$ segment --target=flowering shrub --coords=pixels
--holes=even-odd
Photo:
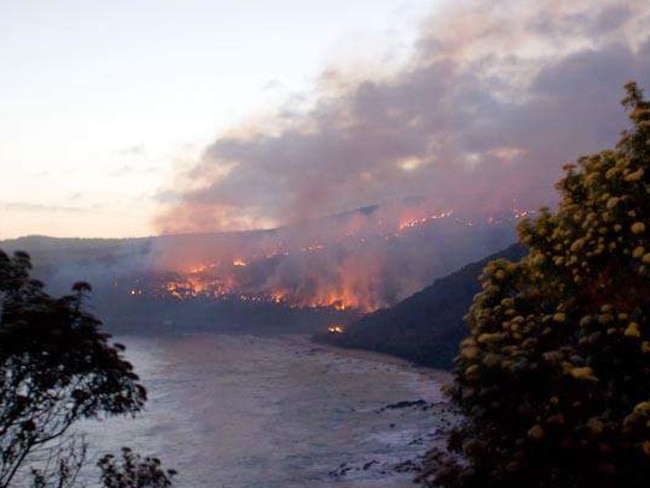
[[[614,149],[581,158],[576,165],[565,166],[565,176],[557,185],[562,197],[556,212],[544,209],[536,220],[522,222],[517,232],[529,254],[517,263],[502,260],[489,263],[481,277],[483,292],[477,296],[466,318],[471,334],[462,344],[456,363],[454,384],[448,389],[453,403],[465,414],[465,421],[452,434],[448,445],[454,456],[440,455],[421,479],[445,487],[645,487],[650,479],[650,105],[634,82],[627,85],[624,103],[632,124]]]

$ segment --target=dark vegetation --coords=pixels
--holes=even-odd
[[[123,357],[124,346],[110,342],[110,336],[101,331],[101,322],[85,310],[90,286],[80,281],[73,286],[73,293],[56,299],[44,292],[42,283],[30,278],[31,262],[28,254],[17,252],[12,258],[0,251],[0,488],[31,485],[35,488],[59,488],[75,486],[80,469],[85,465],[87,448],[82,438],[75,434],[73,426],[83,419],[100,419],[112,416],[133,416],[142,409],[146,400],[146,392],[130,364]],[[156,458],[141,458],[127,450],[123,454],[123,463],[117,466],[111,457],[105,457],[100,464],[102,486],[109,488],[160,488],[169,486],[173,472],[163,470]]]
[[[388,354],[403,358],[424,366],[446,369],[451,368],[461,340],[466,336],[467,330],[463,318],[472,302],[474,296],[482,290],[478,278],[485,266],[491,261],[499,258],[516,260],[524,256],[524,248],[518,244],[479,261],[468,265],[446,277],[438,279],[430,286],[389,308],[376,311],[352,323],[340,334],[322,333],[315,336],[316,341],[332,344],[341,347],[369,350]]]
[[[475,299],[468,316],[470,336],[462,343],[449,395],[466,420],[451,434],[448,447],[452,455],[442,452],[432,454],[431,469],[421,480],[447,488],[503,488],[646,487],[650,478],[650,204],[650,103],[634,83],[629,83],[624,101],[631,123],[614,149],[581,158],[576,165],[565,166],[566,175],[557,185],[562,200],[556,212],[545,210],[535,221],[524,221],[519,228],[519,238],[529,253],[520,261],[497,260],[487,265],[481,279],[483,292]]]

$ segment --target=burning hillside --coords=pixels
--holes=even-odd
[[[160,242],[158,266],[174,272],[159,285],[156,292],[181,300],[203,297],[214,299],[236,299],[246,302],[269,302],[292,308],[315,307],[349,310],[370,311],[390,305],[429,284],[434,278],[452,270],[470,260],[499,249],[512,241],[515,222],[528,213],[519,211],[481,217],[458,216],[448,209],[427,213],[414,205],[397,212],[388,212],[380,207],[368,207],[354,212],[269,231],[221,234],[200,242],[191,242],[193,238],[178,236]]]
[[[22,240],[11,244],[33,254],[35,263],[47,263],[38,274],[61,291],[66,291],[74,280],[84,279],[94,285],[96,302],[116,310],[126,303],[146,302],[154,305],[164,303],[216,303],[296,309],[316,308],[337,313],[354,313],[370,311],[391,305],[428,285],[436,278],[508,245],[513,241],[515,223],[529,212],[514,210],[499,214],[466,215],[447,208],[431,210],[426,201],[410,201],[406,203],[367,207],[350,212],[271,230],[206,234],[161,236],[146,239],[67,241],[38,238]]]

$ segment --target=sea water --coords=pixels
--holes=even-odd
[[[93,463],[105,451],[119,452],[120,446],[129,446],[140,453],[161,457],[164,467],[176,469],[175,486],[190,488],[287,488],[333,486],[347,488],[412,486],[413,472],[400,473],[395,470],[400,464],[416,459],[428,449],[442,422],[435,410],[416,406],[385,408],[398,402],[423,400],[427,403],[441,402],[440,383],[433,373],[370,355],[358,355],[310,344],[305,338],[228,335],[195,335],[175,338],[119,338],[127,347],[126,356],[134,365],[149,395],[145,411],[133,419],[114,419],[83,424]]]

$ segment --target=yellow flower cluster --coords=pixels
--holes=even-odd
[[[542,209],[535,220],[523,220],[518,229],[520,241],[530,253],[517,264],[502,260],[491,262],[481,275],[482,293],[478,294],[466,318],[472,335],[462,343],[456,366],[457,378],[450,392],[473,422],[465,433],[484,437],[484,446],[497,445],[490,458],[498,461],[504,451],[512,455],[503,461],[503,471],[522,469],[519,446],[557,442],[543,446],[550,451],[584,449],[587,457],[589,446],[599,445],[593,466],[603,475],[614,476],[618,457],[607,455],[617,449],[633,449],[631,457],[650,456],[650,248],[650,142],[650,102],[641,102],[636,88],[630,84],[628,105],[633,126],[623,137],[615,149],[580,158],[577,164],[567,166],[565,176],[557,185],[562,197],[557,210]],[[515,417],[517,422],[497,422]],[[637,398],[649,398],[639,404]]]

